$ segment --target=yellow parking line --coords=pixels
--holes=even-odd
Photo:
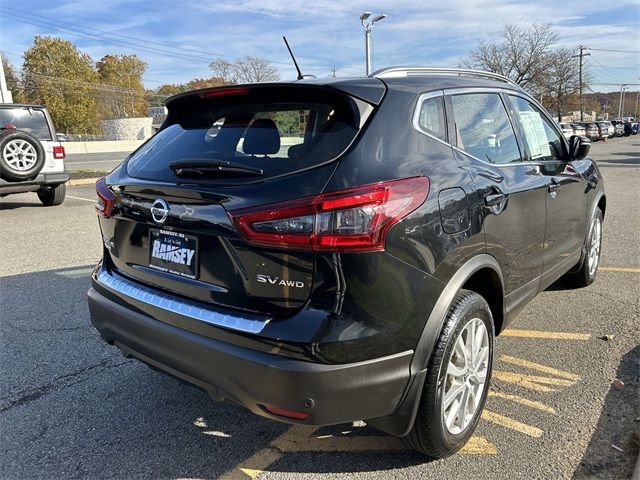
[[[540,402],[531,400],[517,395],[508,394],[501,392],[494,391],[490,391],[488,395],[491,397],[495,397],[516,402],[517,403],[548,413],[555,415],[557,410],[544,404]]]
[[[539,338],[544,339],[578,340],[586,341],[592,336],[588,334],[568,332],[546,331],[515,329],[505,329],[501,334],[501,336],[514,337]]]
[[[384,451],[390,452],[407,450],[408,448],[401,439],[385,435],[373,436],[363,436],[351,435],[335,436],[331,435],[313,436],[313,432],[320,427],[314,426],[303,426],[297,425],[291,427],[267,446],[239,464],[238,466],[222,475],[219,480],[241,480],[254,479],[276,462],[286,453],[307,452],[341,452],[350,453]],[[497,455],[497,446],[484,437],[473,436],[459,453],[477,455]]]
[[[563,379],[531,375],[495,370],[493,373],[493,378],[499,380],[510,383],[532,390],[542,392],[549,392],[557,390],[549,387],[545,385],[563,386],[571,386],[576,382]]]
[[[68,183],[71,186],[77,186],[94,184],[99,178],[97,177],[95,178],[75,179],[69,180]]]
[[[221,476],[219,480],[243,480],[256,478],[259,474],[281,458],[287,446],[295,445],[301,442],[317,429],[318,427],[295,425],[286,430],[284,433],[272,441],[270,445],[256,453],[242,462],[236,467]]]
[[[598,271],[605,272],[615,272],[634,273],[640,273],[640,268],[636,268],[614,267],[600,267],[599,266]]]
[[[560,377],[574,381],[579,381],[582,377],[573,373],[564,371],[526,360],[506,355],[500,355],[500,361],[523,367]]]
[[[282,454],[281,452],[271,447],[264,448],[245,461],[237,467],[237,470],[233,470],[222,476],[221,479],[229,480],[252,479],[256,477],[271,465],[281,458]]]
[[[485,409],[482,414],[482,419],[505,427],[535,438],[539,438],[543,435],[543,431],[536,427],[525,424],[505,416],[489,411]]]

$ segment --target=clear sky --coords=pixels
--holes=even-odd
[[[613,91],[619,88],[595,83],[640,83],[640,0],[529,0],[507,1],[424,0],[420,1],[400,0],[392,2],[377,0],[332,1],[272,0],[157,0],[149,1],[119,0],[0,0],[0,47],[15,66],[21,66],[21,53],[29,47],[35,34],[59,36],[70,40],[96,60],[106,53],[136,53],[148,63],[148,69],[143,81],[148,89],[164,83],[181,83],[196,77],[212,76],[207,64],[214,58],[232,58],[250,55],[266,57],[277,66],[284,80],[296,76],[280,36],[286,35],[304,72],[318,76],[328,76],[335,65],[337,76],[363,75],[364,71],[364,35],[358,16],[365,10],[389,15],[374,28],[374,62],[376,68],[394,65],[456,66],[480,41],[497,39],[506,22],[528,27],[534,23],[551,22],[561,39],[560,45],[575,47],[582,44],[593,49],[618,50],[622,52],[591,51],[587,63],[594,78],[594,91]]]

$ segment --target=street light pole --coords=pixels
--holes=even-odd
[[[366,23],[364,22],[371,16],[371,12],[363,12],[360,17],[361,23],[365,30],[365,45],[366,67],[366,75],[371,75],[373,67],[372,38],[372,32],[373,26],[378,22],[386,18],[386,14],[381,14],[374,17],[370,22]]]

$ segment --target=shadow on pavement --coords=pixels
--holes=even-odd
[[[34,193],[34,202],[14,202],[16,201],[8,202],[0,198],[0,211],[5,210],[11,210],[20,208],[25,207],[34,207],[47,208],[42,205],[38,198]]]
[[[289,429],[287,425],[261,418],[234,404],[213,402],[205,392],[121,356],[116,348],[104,344],[90,324],[86,298],[92,264],[78,268],[44,271],[0,278],[0,323],[2,327],[2,387],[0,391],[0,429],[3,433],[3,448],[0,454],[0,478],[217,478],[263,450]],[[366,438],[368,447],[364,452],[322,451],[305,452],[304,438],[292,453],[283,452],[275,467],[278,471],[302,473],[312,472],[341,473],[386,470],[424,463],[425,458],[406,450],[384,451],[389,438],[366,426],[355,428],[350,424],[321,428],[313,435]]]
[[[631,477],[638,455],[640,443],[640,424],[638,420],[640,412],[640,344],[628,352],[623,356],[616,372],[616,377],[624,382],[625,386],[620,390],[612,386],[606,397],[595,432],[583,457],[573,475],[573,479],[592,478],[623,479]],[[613,445],[623,450],[619,451]]]

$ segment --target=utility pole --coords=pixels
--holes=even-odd
[[[580,114],[580,121],[584,121],[584,114],[583,91],[583,57],[591,55],[588,53],[584,53],[584,50],[588,50],[588,47],[584,46],[579,47],[580,54],[572,56],[572,58],[579,58],[579,92]]]
[[[330,77],[331,77],[335,78],[336,76],[336,68],[334,65],[331,71]]]
[[[627,85],[625,84],[621,84],[620,87],[620,96],[619,105],[618,118],[622,119],[623,100],[623,92]]]
[[[636,91],[636,105],[634,117],[634,120],[637,121],[638,117],[638,112],[639,94],[640,92],[638,91]]]

